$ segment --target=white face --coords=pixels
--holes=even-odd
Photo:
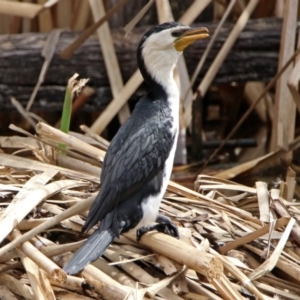
[[[175,48],[174,43],[177,37],[172,36],[172,32],[177,29],[181,29],[185,27],[174,28],[166,29],[160,32],[151,34],[147,39],[143,45],[142,54],[144,61],[146,67],[151,76],[159,83],[164,84],[168,78],[173,76],[172,72],[178,58],[182,52],[178,52]]]
[[[144,43],[144,47],[148,47],[149,45],[146,46],[146,44],[151,44],[152,48],[156,50],[162,50],[175,49],[174,47],[174,43],[176,39],[178,39],[179,38],[174,36],[173,37],[172,32],[186,28],[187,29],[191,29],[187,26],[179,26],[181,27],[176,27],[162,30],[162,31],[155,33],[148,37],[146,42]]]

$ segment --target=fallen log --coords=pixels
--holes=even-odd
[[[91,101],[93,107],[99,109],[107,104],[111,99],[108,79],[105,69],[103,57],[96,37],[90,37],[84,45],[68,60],[62,59],[59,54],[61,50],[71,43],[78,33],[70,32],[63,32],[60,37],[55,54],[51,63],[42,87],[37,96],[35,103],[35,109],[42,108],[50,103],[53,110],[61,110],[61,104],[63,100],[64,88],[68,80],[76,71],[82,77],[90,78],[89,84],[97,90]],[[278,19],[252,19],[247,25],[216,76],[214,83],[245,82],[251,80],[267,81],[276,74],[282,22]],[[26,103],[38,78],[43,62],[41,54],[47,35],[40,33],[27,33],[29,34],[5,35],[0,36],[0,104],[3,109],[11,107],[9,96],[13,96],[22,102]],[[137,28],[126,38],[121,29],[113,31],[114,44],[121,68],[122,76],[125,82],[136,68],[136,49],[141,36],[148,27]],[[189,74],[193,72],[208,42],[204,40],[193,45],[186,50],[185,56]],[[224,42],[234,24],[228,22],[223,29],[212,50],[196,83],[198,84]],[[208,27],[212,34],[217,24],[210,23],[200,24]]]

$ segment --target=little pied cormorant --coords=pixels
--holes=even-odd
[[[179,237],[178,230],[169,218],[158,214],[161,200],[166,190],[171,173],[177,142],[179,127],[179,91],[173,76],[173,70],[179,56],[186,47],[197,40],[208,37],[208,30],[204,28],[193,29],[176,22],[169,22],[154,27],[146,32],[139,44],[137,52],[137,59],[139,68],[144,79],[151,89],[147,94],[139,100],[131,116],[118,132],[112,140],[105,157],[101,177],[101,186],[100,191],[91,207],[82,231],[88,231],[100,220],[100,225],[63,268],[69,274],[75,274],[82,270],[87,264],[99,258],[114,239],[124,232],[136,227],[138,240],[146,231],[154,229]],[[155,221],[158,224],[152,225]]]

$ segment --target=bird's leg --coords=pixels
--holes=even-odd
[[[157,224],[142,227],[136,230],[136,236],[138,242],[144,234],[150,231],[155,230],[169,235],[174,237],[179,238],[179,234],[178,229],[175,225],[171,220],[171,219],[163,215],[158,215],[157,219],[156,220]]]

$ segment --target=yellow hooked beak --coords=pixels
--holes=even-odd
[[[209,32],[207,28],[203,27],[200,28],[192,29],[186,31],[179,37],[175,40],[174,45],[175,43],[175,48],[178,52],[182,52],[184,49],[195,41],[199,39],[203,39],[208,37],[209,36]]]

